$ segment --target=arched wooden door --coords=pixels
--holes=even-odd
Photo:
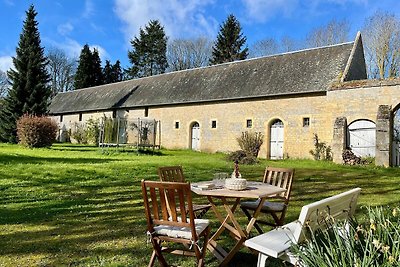
[[[363,157],[368,156],[375,157],[376,139],[376,126],[374,122],[367,120],[358,120],[351,123],[348,128],[349,146],[352,150],[355,155]]]
[[[282,121],[280,120],[276,120],[271,124],[270,133],[270,159],[283,159],[283,155],[284,135],[284,125]]]
[[[191,149],[197,151],[201,150],[200,149],[200,126],[198,122],[196,122],[192,124],[191,131]]]

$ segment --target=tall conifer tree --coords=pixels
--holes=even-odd
[[[245,45],[247,38],[243,36],[242,29],[238,20],[232,14],[227,17],[227,19],[221,26],[215,43],[212,50],[212,57],[210,60],[210,65],[233,61],[246,59],[248,55],[248,49],[247,47],[242,50],[242,46]]]
[[[105,66],[104,66],[103,70],[104,84],[114,83],[117,82],[122,81],[123,77],[123,73],[120,65],[120,61],[118,59],[114,65],[111,64],[109,60],[106,60]]]
[[[89,45],[85,44],[81,52],[79,59],[77,71],[75,76],[75,80],[74,85],[75,89],[87,88],[88,87],[95,86],[103,84],[103,74],[101,66],[101,61],[97,49],[93,49],[93,53],[90,49]]]
[[[112,66],[112,65],[109,60],[106,60],[105,65],[103,69],[104,84],[106,84],[113,83],[114,81]]]
[[[112,67],[112,71],[114,79],[114,82],[117,82],[122,81],[124,76],[123,73],[120,63],[120,62],[118,59]]]
[[[92,59],[93,77],[93,86],[101,85],[104,84],[104,80],[103,73],[101,65],[101,60],[97,49],[95,47],[92,53]]]
[[[14,69],[9,70],[8,75],[12,86],[8,94],[3,103],[3,107],[0,111],[0,140],[4,142],[17,142],[16,133],[16,122],[22,115],[26,113],[34,115],[41,115],[47,112],[48,103],[51,90],[48,84],[49,76],[46,70],[47,60],[44,54],[44,50],[41,46],[41,42],[38,27],[38,23],[35,18],[37,14],[32,4],[26,13],[26,18],[16,51],[16,55],[13,59]]]
[[[164,73],[168,65],[166,56],[167,44],[168,39],[165,34],[164,28],[158,20],[151,20],[145,27],[145,29],[140,29],[139,37],[135,37],[131,42],[133,49],[128,52],[128,57],[133,66],[128,70],[128,74],[133,78],[150,76]]]

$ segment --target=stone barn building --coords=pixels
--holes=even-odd
[[[260,157],[274,159],[289,158],[311,158],[310,150],[314,149],[314,134],[318,135],[319,139],[331,146],[335,162],[341,162],[343,149],[350,146],[357,155],[376,157],[376,164],[388,166],[392,164],[395,157],[393,141],[393,118],[400,102],[400,80],[373,81],[367,78],[361,35],[359,33],[354,42],[263,57],[164,74],[67,92],[58,94],[52,101],[49,114],[59,123],[61,129],[68,130],[72,123],[105,116],[130,119],[151,118],[161,121],[161,146],[171,149],[191,149],[210,152],[220,151],[225,152],[237,150],[238,146],[236,139],[245,131],[262,132],[265,140],[260,152]]]

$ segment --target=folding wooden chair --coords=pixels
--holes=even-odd
[[[184,177],[183,170],[181,166],[166,166],[164,167],[159,167],[158,170],[158,175],[160,179],[160,181],[177,182],[186,182]],[[202,218],[211,207],[211,205],[209,204],[193,204],[193,208],[195,216],[195,218]]]
[[[195,219],[193,210],[190,186],[189,183],[170,182],[148,181],[142,180],[141,184],[147,221],[147,228],[149,237],[153,246],[153,251],[148,267],[154,266],[156,257],[162,267],[168,266],[161,252],[166,252],[186,256],[196,256],[198,263],[198,267],[204,266],[204,258],[206,253],[210,230],[209,221],[204,219]],[[170,242],[180,243],[184,245],[181,250],[161,246],[163,241]],[[167,203],[169,203],[170,211],[167,210]],[[202,245],[200,242],[202,238]]]
[[[272,221],[257,220],[254,226],[261,235],[263,232],[261,228],[258,224],[264,224],[276,227],[278,226],[282,226],[284,223],[285,216],[289,202],[293,180],[294,174],[294,169],[282,168],[267,167],[264,175],[263,182],[286,189],[286,191],[277,196],[272,198],[275,201],[265,201],[261,210],[262,213],[270,214],[274,220]],[[246,201],[241,203],[240,206],[244,213],[245,213],[249,220],[252,218],[249,211],[255,211],[258,206],[259,200],[255,201]]]

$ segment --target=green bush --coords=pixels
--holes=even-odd
[[[86,123],[86,129],[83,131],[85,131],[87,143],[91,144],[98,145],[99,142],[100,130],[99,120],[97,119],[90,118]]]
[[[70,136],[79,144],[87,144],[88,142],[86,132],[86,128],[83,124],[79,123],[74,123],[73,129],[71,129],[71,134]]]
[[[294,246],[294,253],[298,255],[301,261],[305,266],[312,267],[341,267],[345,266],[368,267],[372,266],[376,267],[381,266],[385,267],[394,266],[400,266],[400,209],[397,207],[392,210],[385,210],[381,207],[375,208],[368,208],[368,217],[360,224],[355,221],[351,221],[347,226],[342,223],[332,222],[331,227],[324,231],[320,231],[311,236],[311,238],[302,245]]]
[[[20,144],[24,146],[32,148],[43,147],[49,147],[55,142],[57,134],[58,128],[57,123],[50,119],[50,118],[25,114],[17,120],[17,134]]]

